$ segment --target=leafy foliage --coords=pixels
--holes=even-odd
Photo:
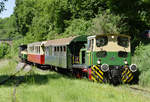
[[[150,62],[149,58],[150,56],[150,52],[149,54],[150,50],[150,45],[148,45],[144,46],[143,43],[140,43],[139,46],[136,47],[135,54],[133,58],[132,59],[134,64],[135,62],[137,66],[139,71],[141,72],[139,73],[141,73],[139,77],[140,81],[139,79],[139,84],[143,86],[150,86],[150,82],[149,78],[150,74],[150,66],[149,68],[150,64],[149,62]]]
[[[68,29],[67,27],[64,33],[64,35],[69,36],[82,35],[88,35],[88,30],[91,26],[91,21],[87,21],[83,19],[74,19],[74,20],[67,22],[69,26],[68,25]]]
[[[6,56],[9,52],[9,45],[6,43],[1,43],[0,46],[0,58],[2,58]]]
[[[0,3],[0,14],[4,9],[5,11],[5,2],[9,0],[1,0]]]
[[[14,16],[10,16],[12,17],[1,19],[0,20],[0,39],[5,39],[10,38],[10,39],[16,36],[17,36],[16,27],[15,17]]]
[[[150,21],[149,20],[150,15],[148,8],[149,10],[149,2],[141,0],[114,0],[80,0],[43,0],[16,0],[16,6],[14,14],[16,18],[17,28],[18,28],[18,32],[24,36],[28,35],[29,34],[34,37],[33,41],[37,41],[46,40],[48,36],[49,39],[54,38],[56,38],[51,36],[58,34],[58,36],[61,35],[75,33],[79,35],[82,33],[84,34],[88,34],[89,32],[85,30],[85,28],[89,30],[90,29],[92,29],[92,32],[108,33],[110,32],[117,33],[126,33],[131,35],[136,43],[135,46],[139,43],[140,33],[144,30],[149,28]],[[81,28],[80,27],[73,27],[76,25],[80,25],[80,22],[84,23],[83,24]],[[98,28],[93,27],[99,24],[97,23],[101,23],[96,27],[99,27],[99,31],[97,32]],[[79,22],[75,24],[76,20],[80,21]],[[92,28],[89,28],[91,24],[93,25]],[[89,22],[93,22],[90,24]],[[86,26],[87,21],[88,23]]]
[[[119,33],[127,31],[126,27],[125,29],[126,25],[125,23],[121,21],[121,17],[117,15],[111,14],[109,10],[104,11],[106,12],[101,11],[101,13],[97,15],[97,17],[93,19],[92,20],[92,25],[89,29],[89,33],[92,35],[101,34],[108,34],[108,33],[112,34],[114,33],[119,34]]]
[[[144,45],[141,41],[140,43],[137,47],[136,45],[135,52],[134,54],[137,55],[141,55],[143,53],[141,53],[144,49],[145,51]]]

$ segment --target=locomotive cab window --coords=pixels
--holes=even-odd
[[[90,50],[91,44],[91,40],[88,40],[88,50]]]
[[[94,44],[94,39],[90,39],[89,41],[88,39],[88,50],[93,50]]]
[[[123,47],[128,47],[129,46],[129,42],[128,37],[124,37],[120,36],[116,39],[118,40],[118,45],[119,45]]]
[[[97,47],[101,47],[107,45],[108,41],[108,37],[106,36],[102,36],[97,38],[96,39],[96,45]]]

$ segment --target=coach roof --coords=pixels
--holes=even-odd
[[[46,43],[48,41],[43,41],[41,42],[34,42],[27,45],[29,46],[40,46]]]
[[[83,35],[84,36],[75,36],[67,38],[58,39],[52,40],[47,41],[45,44],[45,46],[63,46],[68,45],[72,42],[85,41],[87,41],[87,37]]]

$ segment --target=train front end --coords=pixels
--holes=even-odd
[[[134,79],[134,75],[137,70],[137,69],[136,65],[131,63],[131,60],[130,37],[126,35],[121,35],[110,34],[106,35],[100,35],[92,36],[88,37],[88,46],[86,54],[86,65],[87,63],[89,67],[90,65],[89,72],[89,79],[90,79],[97,82],[107,82],[115,84],[125,83],[129,83]]]

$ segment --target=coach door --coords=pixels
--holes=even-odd
[[[93,55],[94,43],[94,38],[93,37],[89,39],[88,40],[88,47],[87,52],[88,60],[89,64],[88,62],[89,65],[93,65],[93,61],[94,57]]]

